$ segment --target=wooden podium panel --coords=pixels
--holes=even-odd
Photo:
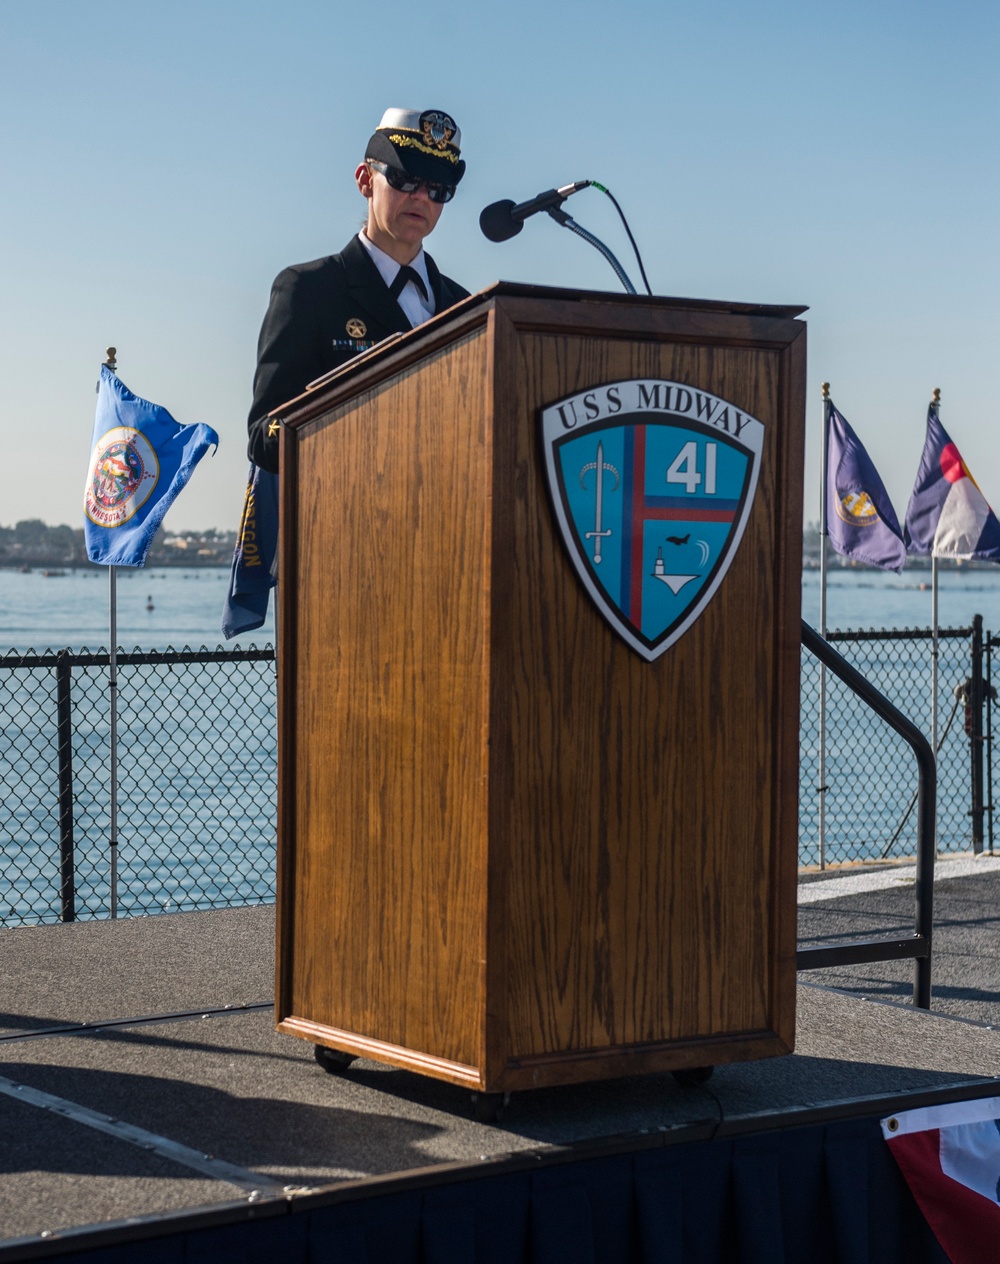
[[[802,459],[806,331],[793,310],[548,292],[499,285],[345,371],[287,408],[283,442],[279,684],[279,942],[277,1017],[281,1031],[490,1091],[767,1056],[791,1050],[794,1032]],[[729,400],[765,425],[759,479],[744,536],[719,588],[692,626],[652,663],[635,652],[601,614],[574,570],[557,527],[540,456],[539,410],[580,391],[629,379],[676,381]]]

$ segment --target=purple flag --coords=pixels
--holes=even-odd
[[[970,473],[957,448],[941,425],[935,406],[931,405],[928,411],[926,438],[920,465],[906,515],[905,538],[908,551],[915,554],[968,559],[973,558],[1000,561],[1000,523]]]
[[[897,517],[881,479],[867,453],[848,423],[831,403],[829,407],[827,486],[827,533],[833,547],[843,555],[873,566],[900,573],[905,565],[906,553]]]

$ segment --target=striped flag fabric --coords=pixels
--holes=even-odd
[[[925,444],[914,488],[906,514],[904,538],[909,553],[938,557],[1000,561],[1000,523],[974,479],[957,448],[941,424],[936,406],[932,404],[928,411]]]
[[[1000,1257],[1000,1098],[994,1097],[905,1111],[881,1121],[883,1135],[925,1218],[952,1264],[990,1264]]]

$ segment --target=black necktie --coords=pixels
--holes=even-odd
[[[426,301],[428,297],[426,286],[423,279],[415,269],[408,265],[402,265],[389,288],[393,298],[398,299],[407,282],[412,281]]]

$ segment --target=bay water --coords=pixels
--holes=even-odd
[[[51,574],[0,569],[0,652],[108,646],[108,579],[106,570],[80,570]],[[229,572],[213,568],[118,569],[118,640],[120,647],[149,649],[215,647],[223,643],[221,619]],[[907,570],[900,576],[866,569],[834,568],[828,576],[828,628],[930,628],[932,614],[929,570]],[[939,624],[943,627],[969,627],[975,614],[983,614],[986,629],[1000,633],[1000,569],[942,570],[939,577]],[[808,569],[802,576],[802,613],[806,621],[819,628],[819,573]],[[233,638],[229,646],[274,644],[273,602],[262,629]]]
[[[883,629],[928,628],[932,626],[931,573],[929,569],[907,569],[900,575],[863,568],[835,567],[829,571],[827,582],[827,623],[829,629]],[[938,580],[938,623],[941,628],[970,627],[975,613],[983,616],[985,629],[1000,634],[1000,571],[999,567],[940,570]],[[802,582],[802,616],[815,628],[819,628],[820,594],[820,576],[817,570],[806,570]]]
[[[51,649],[107,648],[109,633],[109,582],[106,568],[59,571],[35,570],[25,573],[9,569],[0,569],[0,654],[15,648],[23,653]],[[117,623],[119,647],[145,649],[214,647],[224,643],[220,625],[229,579],[228,569],[216,568],[117,568]],[[242,634],[228,642],[229,646],[274,644],[274,615],[272,602],[264,625],[259,631]]]

